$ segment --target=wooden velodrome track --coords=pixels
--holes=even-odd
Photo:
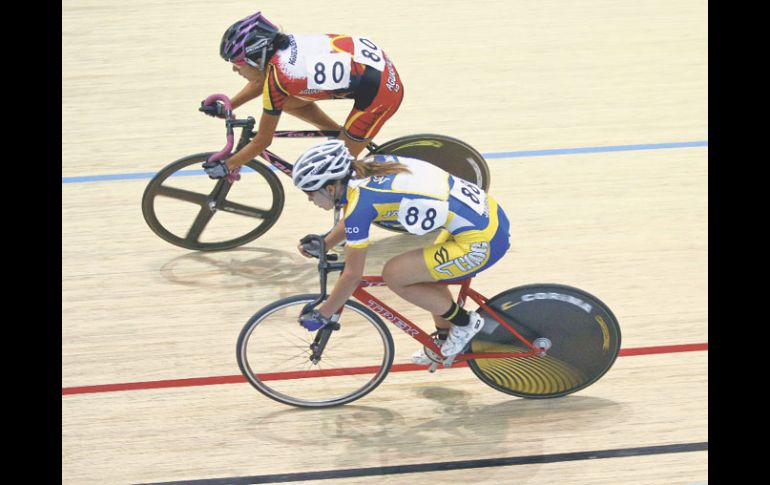
[[[707,253],[707,2],[703,0],[633,0],[308,2],[295,0],[254,2],[67,0],[63,1],[62,100],[62,482],[67,484],[148,483],[222,479],[205,483],[266,483],[284,479],[302,483],[380,483],[699,484],[707,481]],[[487,156],[492,175],[491,192],[511,218],[512,249],[500,263],[476,279],[474,287],[489,296],[509,287],[536,282],[558,282],[583,288],[605,300],[621,322],[624,354],[602,380],[582,392],[556,400],[526,400],[504,395],[478,381],[466,367],[436,372],[393,372],[376,391],[350,405],[324,410],[296,410],[269,400],[245,383],[216,378],[239,375],[234,349],[238,332],[254,311],[279,298],[316,289],[315,264],[293,251],[299,236],[328,229],[331,217],[313,206],[281,176],[287,198],[282,218],[266,235],[236,251],[201,254],[172,246],[152,234],[141,217],[140,198],[150,175],[183,155],[221,149],[224,124],[196,112],[200,100],[214,91],[234,95],[243,83],[218,56],[219,37],[231,22],[259,9],[289,32],[360,33],[375,39],[393,58],[407,89],[402,107],[378,135],[377,142],[412,133],[433,132],[462,138]],[[376,274],[389,257],[426,241],[375,229],[366,272]],[[417,345],[392,328],[397,347],[396,363],[405,363]],[[275,142],[275,151],[293,160],[310,141]],[[343,120],[352,101],[322,103],[333,117]],[[257,100],[238,111],[240,117],[260,114]],[[307,127],[284,115],[280,128]],[[348,468],[371,474],[357,477],[338,473]],[[422,315],[403,303],[406,315]]]

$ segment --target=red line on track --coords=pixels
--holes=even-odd
[[[66,395],[152,389],[186,387],[239,383],[245,382],[245,378],[241,374],[232,376],[217,376],[180,379],[97,385],[62,388],[62,396]],[[333,375],[349,375],[373,372],[373,367],[360,367],[343,369],[272,373],[263,377],[264,380],[281,380],[318,377]],[[621,349],[619,357],[698,351],[708,351],[708,343],[677,345]],[[399,372],[425,370],[425,367],[414,364],[396,364],[391,367],[391,372]],[[467,363],[459,362],[451,368],[467,367]]]

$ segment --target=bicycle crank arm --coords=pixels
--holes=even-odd
[[[456,355],[454,355],[452,356],[447,358],[442,362],[445,369],[446,368],[450,368],[453,363],[456,357]]]
[[[447,358],[440,362],[435,362],[437,361],[432,362],[428,370],[430,373],[434,373],[437,369],[439,365],[439,364],[443,364],[444,368],[450,368],[453,363],[456,357],[456,355]]]

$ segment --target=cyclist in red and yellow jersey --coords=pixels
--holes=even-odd
[[[379,46],[366,37],[331,34],[284,34],[259,12],[233,24],[224,34],[219,54],[233,65],[233,70],[249,82],[231,101],[233,109],[262,94],[263,108],[256,136],[244,147],[225,161],[204,167],[211,178],[220,178],[254,158],[270,145],[282,112],[287,112],[323,130],[341,130],[340,136],[353,156],[357,156],[400,106],[404,92],[403,84],[392,62]],[[354,99],[354,106],[342,127],[319,108],[315,101],[325,99]],[[202,111],[219,116],[224,116],[224,108],[218,101],[216,106],[202,107]]]

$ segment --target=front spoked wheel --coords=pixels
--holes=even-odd
[[[468,360],[470,368],[483,382],[504,393],[526,398],[550,398],[563,396],[584,389],[602,377],[612,366],[620,350],[621,334],[617,320],[608,307],[596,297],[580,289],[564,285],[550,284],[533,284],[510,289],[490,299],[488,305],[527,340],[537,346],[547,348],[544,356],[481,359]],[[529,348],[483,310],[479,310],[485,319],[485,326],[471,343],[470,352],[528,352]]]
[[[292,406],[316,408],[336,406],[354,401],[364,396],[378,386],[389,372],[394,356],[394,346],[391,334],[379,317],[366,307],[351,300],[346,302],[339,320],[339,330],[323,329],[311,332],[299,325],[298,318],[304,306],[319,297],[311,294],[291,297],[280,300],[260,310],[246,323],[239,336],[237,344],[237,360],[242,373],[250,384],[267,397]],[[314,349],[325,336],[329,338],[320,354],[316,354],[317,362],[313,361]]]
[[[146,222],[154,233],[169,243],[188,249],[206,251],[226,250],[243,245],[259,237],[274,225],[283,210],[284,196],[282,185],[274,173],[264,165],[254,160],[249,161],[241,170],[241,180],[232,184],[224,179],[210,180],[199,167],[212,153],[202,153],[183,158],[163,168],[148,184],[142,197],[142,211]]]
[[[465,142],[448,136],[431,134],[418,134],[405,136],[391,140],[379,146],[370,154],[392,154],[398,156],[411,157],[429,162],[453,175],[473,183],[487,191],[490,184],[490,174],[488,166],[482,155],[476,150]],[[399,232],[406,232],[398,222],[374,222],[380,227]]]

